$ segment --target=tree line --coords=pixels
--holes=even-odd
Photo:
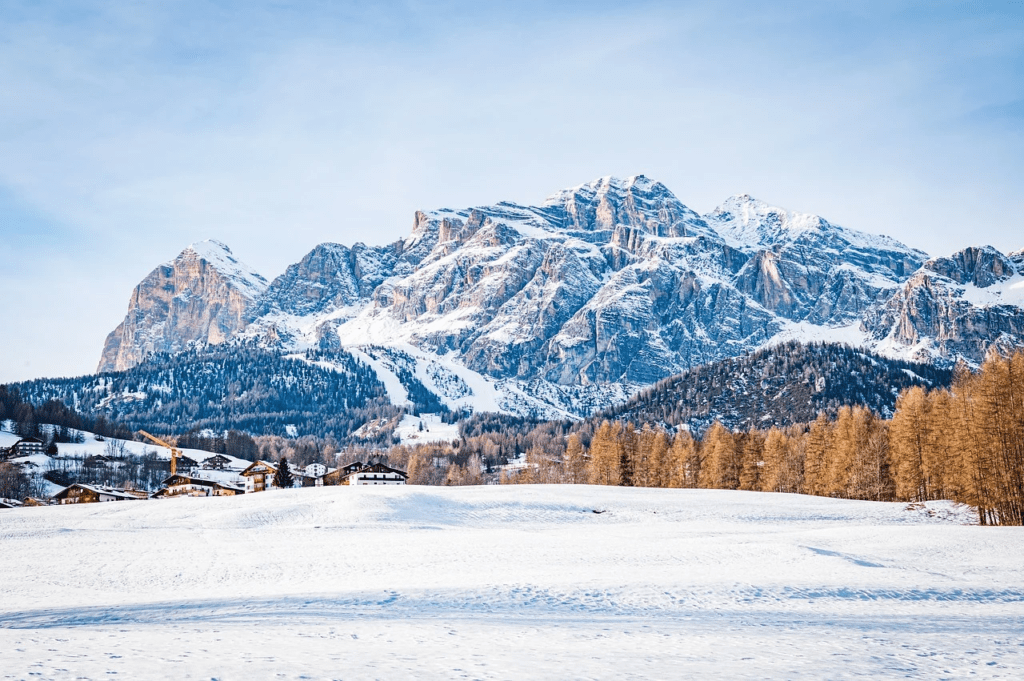
[[[528,466],[507,481],[522,483],[582,483],[631,486],[752,490],[883,501],[920,501],[951,499],[978,508],[980,524],[1024,525],[1024,350],[1010,356],[992,354],[976,374],[961,365],[955,370],[951,387],[927,390],[917,385],[900,392],[892,419],[883,419],[864,406],[841,406],[833,419],[822,412],[810,423],[782,428],[730,430],[717,421],[699,438],[684,429],[674,434],[659,426],[636,427],[630,422],[603,420],[586,444],[578,432],[569,434],[564,449],[556,455],[538,446],[526,452]]]
[[[145,362],[127,370],[74,378],[39,379],[11,385],[25,402],[39,404],[57,400],[88,414],[103,414],[109,421],[124,424],[129,432],[142,428],[155,432],[180,432],[197,428],[222,432],[232,429],[256,435],[307,435],[345,437],[371,419],[393,419],[405,410],[390,403],[385,389],[372,369],[341,351],[331,354],[331,368],[315,363],[324,359],[323,353],[309,352],[307,357],[286,357],[269,352],[250,341],[222,345],[197,347],[175,354],[153,354]],[[376,434],[376,441],[383,446],[391,443],[391,430]]]
[[[692,368],[678,375],[661,380],[624,403],[609,408],[596,416],[596,420],[630,420],[641,423],[648,422],[674,427],[684,424],[692,431],[705,431],[718,418],[728,428],[781,427],[813,420],[821,411],[834,418],[842,406],[865,405],[881,416],[892,417],[897,393],[915,386],[930,388],[949,387],[953,372],[948,368],[887,358],[846,345],[792,341],[743,355]]]

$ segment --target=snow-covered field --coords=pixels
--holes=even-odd
[[[523,678],[1024,678],[1024,529],[968,526],[970,515],[944,502],[922,507],[746,492],[630,489],[581,486],[507,486],[467,488],[381,487],[283,490],[232,498],[193,498],[0,511],[0,678],[192,678],[196,679]]]

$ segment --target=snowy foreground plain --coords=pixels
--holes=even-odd
[[[178,678],[183,679],[534,678],[1024,678],[1024,529],[974,527],[965,511],[941,502],[922,507],[748,492],[631,489],[581,486],[507,486],[468,488],[332,488],[276,491],[233,498],[193,498],[0,511],[0,678]]]

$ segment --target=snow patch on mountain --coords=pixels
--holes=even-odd
[[[831,327],[818,325],[805,322],[795,322],[787,320],[782,323],[782,328],[769,340],[760,347],[773,347],[791,341],[806,343],[816,342],[841,344],[856,347],[864,347],[868,345],[868,336],[862,327],[859,321],[845,326]]]
[[[242,294],[251,299],[255,299],[266,290],[269,285],[266,279],[252,268],[235,257],[229,247],[221,242],[213,239],[209,239],[194,243],[185,248],[177,258],[186,257],[190,254],[206,262],[213,267],[234,287]],[[166,265],[173,266],[173,260]]]
[[[924,252],[909,248],[891,237],[866,233],[834,225],[820,216],[787,210],[756,199],[747,194],[732,196],[705,217],[719,235],[732,247],[748,250],[771,248],[782,243],[790,243],[809,236],[830,235],[858,248],[877,250],[901,251],[920,257],[928,257]]]

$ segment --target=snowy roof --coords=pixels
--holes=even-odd
[[[198,485],[206,487],[219,487],[239,491],[244,491],[244,486],[234,482],[225,481],[207,478],[179,474],[175,474],[163,480],[161,484],[167,487],[183,485]]]
[[[63,498],[71,489],[76,488],[88,490],[99,494],[116,497],[128,500],[137,500],[143,498],[140,493],[135,493],[121,489],[114,488],[98,485],[91,485],[80,483],[75,483],[65,488],[53,496],[56,498]]]
[[[238,474],[244,476],[255,473],[258,466],[264,466],[272,472],[276,472],[277,468],[276,464],[263,460],[256,460]]]
[[[407,473],[387,466],[381,463],[375,463],[367,465],[344,476],[343,479],[345,478],[364,473],[394,473],[404,477],[408,477]]]

